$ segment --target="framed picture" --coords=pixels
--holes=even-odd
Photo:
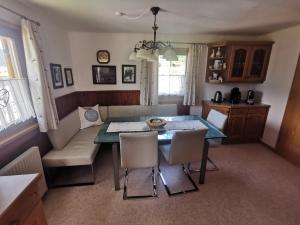
[[[99,50],[97,53],[97,61],[101,64],[106,64],[110,62],[110,53],[106,50]]]
[[[64,85],[62,75],[62,69],[60,64],[56,64],[52,63],[51,62],[50,67],[52,77],[53,87],[55,89],[64,87]]]
[[[122,65],[122,83],[136,83],[136,65]]]
[[[94,65],[92,66],[93,84],[116,84],[116,66],[104,66]]]
[[[71,86],[74,85],[72,70],[71,68],[64,68],[64,71],[66,83],[67,86]]]

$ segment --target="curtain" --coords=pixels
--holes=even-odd
[[[55,104],[48,84],[44,62],[42,52],[38,30],[38,26],[23,18],[21,23],[22,29],[22,35],[25,53],[25,56],[27,69],[29,85],[31,96],[34,108],[37,118],[39,126],[41,132],[46,132],[50,129],[56,129],[58,122],[58,118]]]
[[[31,118],[36,117],[31,103],[30,95],[28,91],[27,79],[8,79],[6,80],[0,80],[0,131],[14,124],[20,123],[25,121]]]
[[[196,105],[200,104],[201,98],[201,86],[204,81],[205,77],[205,73],[207,56],[207,46],[202,44],[192,44],[189,49],[187,61],[186,78],[186,85],[183,104],[186,105]]]
[[[154,105],[158,104],[158,62],[151,62],[144,60],[142,60],[141,65],[141,92],[140,99],[141,105]]]

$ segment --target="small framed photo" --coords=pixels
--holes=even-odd
[[[52,63],[51,62],[50,67],[52,77],[53,87],[55,89],[64,87],[64,85],[62,75],[62,68],[60,64],[56,64]]]
[[[93,84],[115,84],[117,83],[116,76],[116,66],[105,66],[93,65],[92,68]]]
[[[97,61],[101,64],[108,64],[110,61],[110,53],[106,50],[99,50],[97,53]]]
[[[74,85],[72,70],[71,68],[64,68],[64,71],[66,83],[67,86],[71,86]]]
[[[136,65],[122,65],[122,83],[136,83]]]

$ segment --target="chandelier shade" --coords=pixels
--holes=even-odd
[[[138,61],[144,60],[151,61],[158,61],[159,53],[159,51],[164,51],[164,53],[163,58],[168,61],[177,61],[178,59],[176,53],[172,47],[170,42],[166,42],[158,41],[156,39],[156,32],[158,29],[158,27],[156,23],[156,17],[160,9],[159,7],[153,7],[149,10],[151,10],[154,16],[154,24],[152,28],[154,33],[154,36],[153,41],[148,41],[144,40],[135,45],[134,51],[130,54],[129,59],[129,60]]]

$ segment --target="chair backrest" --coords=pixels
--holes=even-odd
[[[224,114],[213,109],[211,109],[208,115],[207,120],[209,122],[212,124],[221,131],[223,131],[227,120],[228,116]]]
[[[157,166],[158,162],[158,132],[137,132],[135,133],[119,133],[120,143],[121,167],[124,168],[144,168]]]
[[[204,139],[207,132],[207,128],[203,128],[203,129],[196,130],[192,130],[176,131],[171,142],[169,162],[171,164],[182,164],[197,161],[201,161],[202,159],[204,143]]]

